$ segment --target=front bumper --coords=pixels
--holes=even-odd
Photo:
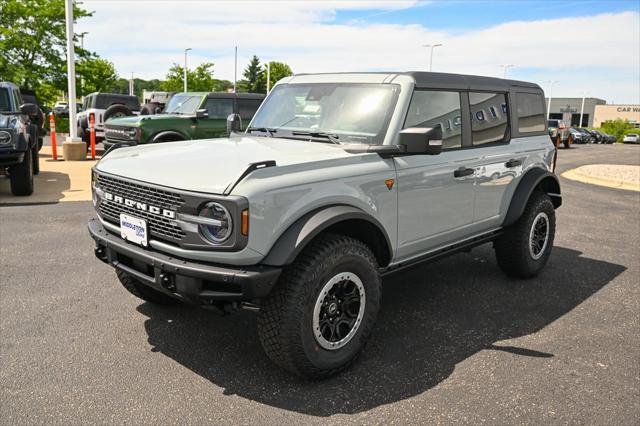
[[[25,153],[24,151],[20,152],[14,151],[9,151],[7,152],[0,152],[0,167],[12,166],[13,165],[21,164],[23,161]]]
[[[258,265],[249,267],[237,266],[233,267],[195,262],[176,258],[131,244],[108,232],[97,219],[91,219],[88,224],[89,233],[96,243],[95,255],[98,259],[133,276],[142,283],[162,292],[198,305],[206,305],[221,301],[249,301],[267,296],[281,274],[281,268]]]

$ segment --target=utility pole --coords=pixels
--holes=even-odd
[[[508,67],[509,68],[511,68],[515,66],[512,64],[502,64],[500,65],[503,69],[503,78],[506,78],[507,74]]]
[[[550,109],[551,104],[552,94],[553,85],[559,82],[560,81],[554,80],[547,80],[549,81],[545,81],[545,83],[549,84],[549,94],[548,98],[547,115],[547,120],[549,119]]]
[[[234,79],[233,92],[236,93],[237,77],[237,46],[235,46],[234,49]]]
[[[267,95],[270,91],[270,62],[267,62],[267,84],[266,89]]]
[[[436,43],[432,44],[426,44],[422,46],[425,47],[430,48],[429,61],[429,72],[433,71],[432,70],[433,54],[434,48],[442,46],[442,43]]]
[[[132,71],[131,76],[131,78],[129,82],[129,95],[134,95],[134,74]]]
[[[184,51],[184,78],[183,76],[184,82],[184,92],[187,92],[188,87],[187,84],[187,52],[193,49],[191,48],[186,48]]]

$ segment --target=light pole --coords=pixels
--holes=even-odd
[[[266,89],[267,95],[270,91],[270,61],[268,61],[267,64],[267,84]]]
[[[191,48],[188,48],[184,49],[184,92],[187,92],[187,52],[193,49]]]
[[[131,78],[129,84],[129,95],[134,95],[134,74],[132,71],[131,76]]]
[[[588,93],[584,92],[582,94],[582,99],[580,117],[578,127],[583,127],[582,123],[583,117],[584,107],[585,101],[585,97],[587,94]]]
[[[436,43],[432,44],[426,44],[422,46],[425,47],[430,48],[429,63],[429,72],[433,71],[432,70],[433,54],[434,48],[442,46],[442,43]]]
[[[502,64],[498,66],[501,66],[503,69],[503,78],[506,78],[508,68],[511,68],[515,66],[512,64]]]
[[[73,23],[74,23],[73,12],[73,0],[65,0],[66,24],[67,58],[68,82],[69,125],[69,137],[67,138],[67,142],[76,142],[80,141],[77,137],[76,114],[76,100],[75,67],[74,34]]]
[[[559,82],[560,81],[554,80],[547,80],[549,81],[545,81],[545,83],[549,84],[549,93],[547,111],[547,120],[549,119],[550,109],[551,104],[552,94],[553,85]]]
[[[234,87],[234,93],[236,93],[237,77],[237,51],[238,49],[236,45],[234,48],[234,84],[233,89]]]

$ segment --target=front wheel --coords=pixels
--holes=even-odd
[[[569,149],[570,147],[573,143],[573,137],[569,137],[565,142],[564,140],[564,145],[565,149]]]
[[[541,192],[534,192],[528,202],[524,212],[517,222],[507,228],[502,236],[494,244],[498,265],[507,275],[522,278],[528,278],[536,276],[546,264],[550,256],[553,245],[555,233],[555,212],[554,207],[548,195]]]
[[[361,352],[372,330],[378,311],[381,295],[381,280],[378,273],[376,259],[368,246],[356,239],[334,234],[326,234],[313,241],[283,273],[270,295],[263,301],[258,322],[258,333],[262,346],[271,360],[292,373],[309,378],[327,377],[348,367]]]
[[[24,157],[22,163],[11,167],[9,172],[10,174],[10,185],[12,193],[17,196],[27,196],[32,194],[34,189],[33,175],[34,175],[32,155],[32,149],[28,149],[24,154]]]

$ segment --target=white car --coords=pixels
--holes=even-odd
[[[635,144],[640,143],[640,139],[639,135],[634,133],[630,133],[630,134],[625,135],[623,139],[623,143],[633,143]]]

